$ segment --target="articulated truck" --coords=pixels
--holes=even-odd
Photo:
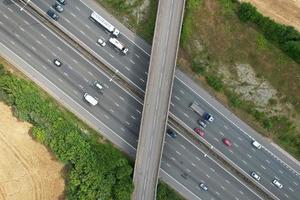
[[[127,48],[120,42],[115,38],[110,38],[109,41],[113,46],[122,52],[122,53],[127,54],[128,50],[128,48]]]
[[[194,102],[190,105],[190,107],[191,109],[206,120],[206,121],[211,122],[213,122],[214,119],[212,115],[207,112],[204,112],[202,108],[200,107],[198,103]]]
[[[98,14],[96,12],[92,12],[91,16],[90,17],[90,18],[104,27],[104,28],[115,36],[118,37],[118,36],[120,33],[121,32],[117,29],[111,24],[106,20]]]

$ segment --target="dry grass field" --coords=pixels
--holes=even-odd
[[[1,111],[0,120],[0,200],[51,200],[64,199],[63,190],[64,192],[64,180],[62,176],[63,165],[54,158],[43,145],[33,140],[29,133],[31,125],[27,123],[18,121],[12,114],[10,107],[0,102],[0,113]]]
[[[263,14],[270,17],[276,21],[280,23],[281,23],[293,26],[298,30],[300,31],[300,0],[240,0],[243,2],[249,2],[251,3]]]

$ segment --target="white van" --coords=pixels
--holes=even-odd
[[[262,145],[261,147],[261,144],[256,141],[254,141],[253,140],[252,145],[258,149],[261,149]]]
[[[90,104],[93,106],[97,105],[98,103],[98,101],[93,97],[87,93],[85,93],[84,96],[85,100]]]

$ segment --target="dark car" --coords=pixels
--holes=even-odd
[[[59,18],[59,16],[55,13],[56,12],[52,10],[48,10],[47,13],[53,20],[57,21]]]
[[[177,135],[178,134],[170,129],[167,129],[167,133],[173,138],[176,138]]]
[[[199,128],[198,127],[194,129],[195,132],[202,137],[204,137],[205,134],[204,131],[203,131]]]
[[[66,0],[57,0],[60,4],[65,5],[66,5]]]
[[[53,5],[53,7],[56,11],[60,13],[64,11],[64,9],[62,5],[57,2]]]
[[[231,147],[232,146],[232,142],[228,139],[227,138],[223,138],[222,142],[223,140],[223,142],[226,146]]]

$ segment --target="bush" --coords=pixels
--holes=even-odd
[[[238,96],[234,95],[235,96],[230,96],[229,99],[232,106],[238,108],[241,106],[242,102],[240,98]]]
[[[129,200],[133,189],[131,174],[132,174],[132,168],[120,152],[115,149],[109,144],[102,144],[98,143],[91,137],[83,133],[78,126],[78,122],[66,112],[62,112],[56,104],[51,100],[40,92],[37,87],[30,82],[19,79],[8,73],[1,73],[0,78],[0,98],[8,103],[12,106],[14,114],[21,120],[25,120],[33,124],[32,133],[33,137],[50,148],[57,158],[65,163],[69,166],[69,172],[66,189],[67,199],[76,199],[89,200],[102,199]]]
[[[180,196],[173,190],[167,186],[167,185],[163,183],[159,183],[157,187],[157,198],[155,199],[160,200],[185,200]]]
[[[268,17],[266,17],[259,13],[254,6],[249,3],[244,3],[243,1],[240,5],[237,13],[241,21],[246,22],[251,22],[256,24],[261,30],[266,38],[278,44],[278,45],[287,55],[293,59],[298,63],[300,63],[300,33],[291,26],[282,25],[277,23]]]
[[[218,76],[212,75],[208,75],[206,78],[207,81],[209,85],[215,89],[216,91],[220,91],[223,90],[223,86],[224,87],[222,82],[220,78]]]

